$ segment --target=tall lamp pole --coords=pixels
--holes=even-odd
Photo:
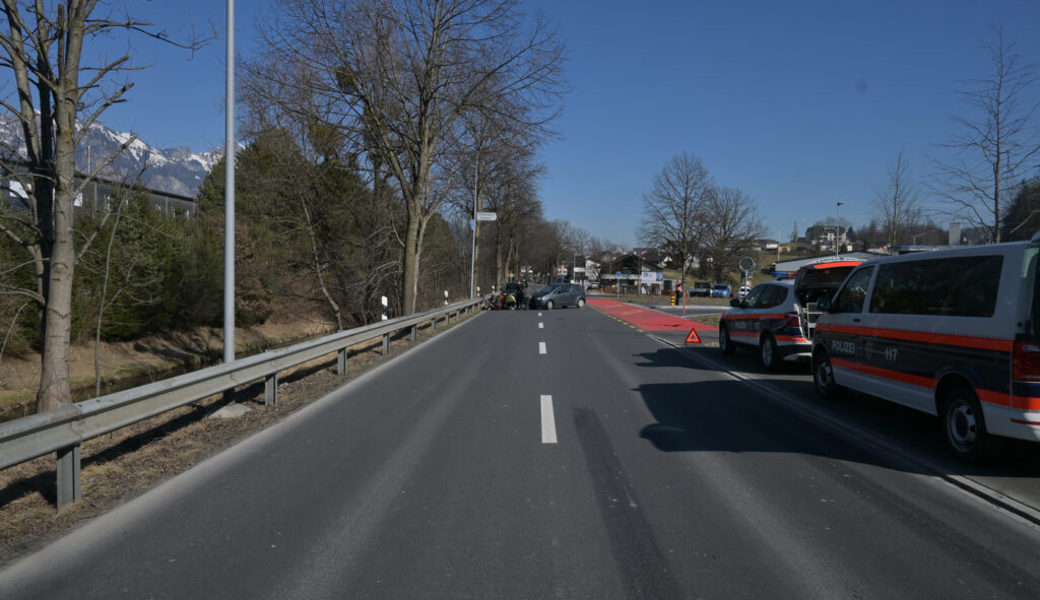
[[[225,225],[224,272],[224,338],[223,359],[225,364],[232,362],[235,358],[235,268],[234,257],[235,231],[234,208],[235,204],[234,187],[235,157],[234,146],[235,142],[234,131],[234,0],[226,0],[227,20],[226,47],[226,97],[225,120]]]
[[[840,207],[846,203],[839,200],[836,204],[836,224],[835,247],[835,256],[837,257],[839,254],[840,244],[839,240],[840,232]]]

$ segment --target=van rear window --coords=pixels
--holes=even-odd
[[[937,315],[950,316],[991,317],[994,313],[1003,259],[1001,255],[932,259],[890,263],[880,265],[872,295],[869,309],[871,313]]]

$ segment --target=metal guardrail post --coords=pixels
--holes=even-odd
[[[278,394],[278,373],[276,372],[269,375],[265,379],[265,406],[277,406]]]
[[[81,446],[77,444],[71,447],[62,449],[57,452],[56,476],[56,504],[59,509],[78,501],[82,498],[81,478]]]
[[[418,325],[413,325],[411,328],[411,341],[417,341],[418,333],[417,335],[418,329]]]
[[[431,320],[432,333],[436,333],[437,331],[437,318],[435,315]]]
[[[390,333],[388,332],[383,334],[383,339],[382,350],[383,356],[387,356],[389,354],[390,342]]]
[[[347,348],[343,348],[338,350],[337,357],[337,374],[341,376],[347,375]]]

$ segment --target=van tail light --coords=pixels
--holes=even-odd
[[[1013,351],[1012,362],[1012,379],[1018,381],[1040,381],[1040,343],[1032,341],[1024,341],[1020,340],[1015,342]]]
[[[796,312],[785,313],[785,320],[787,326],[796,328],[800,328],[801,324],[799,314]]]

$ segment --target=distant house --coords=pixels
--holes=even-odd
[[[853,229],[845,226],[837,228],[833,225],[817,224],[806,229],[805,242],[817,252],[850,252],[855,250],[857,246]]]

